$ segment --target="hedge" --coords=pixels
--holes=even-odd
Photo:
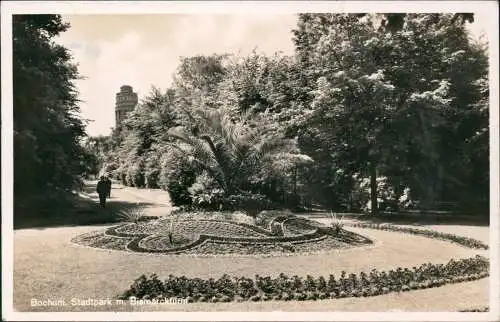
[[[489,249],[488,245],[478,240],[470,238],[447,233],[444,233],[431,230],[417,229],[415,228],[398,226],[387,224],[376,224],[358,223],[353,224],[349,224],[349,226],[354,227],[366,228],[399,232],[409,233],[410,234],[419,235],[431,238],[437,239],[444,240],[456,243],[469,248],[478,249]]]
[[[241,301],[296,300],[300,301],[311,300],[375,296],[392,292],[406,292],[412,290],[436,287],[446,284],[476,280],[488,276],[489,262],[487,258],[478,255],[475,257],[457,260],[451,260],[446,264],[425,264],[411,269],[398,267],[397,269],[386,271],[379,271],[375,269],[367,273],[347,274],[344,270],[337,279],[333,274],[326,278],[322,276],[315,278],[309,275],[305,277],[294,276],[290,277],[282,273],[277,277],[264,277],[257,275],[253,278],[241,277],[230,277],[225,274],[218,279],[211,279],[190,278],[183,276],[178,277],[171,275],[162,282],[155,273],[148,278],[143,274],[119,297],[124,300],[133,297],[140,299],[151,299],[169,297],[185,298],[190,302],[222,302]]]

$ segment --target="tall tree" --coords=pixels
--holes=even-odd
[[[182,57],[180,63],[174,76],[174,87],[177,99],[177,104],[188,109],[192,107],[196,107],[202,105],[209,107],[216,107],[217,97],[217,87],[219,83],[223,81],[227,73],[227,68],[228,54],[219,55],[214,54],[209,56],[201,55],[190,57]]]
[[[314,111],[320,111],[316,122],[321,128],[308,123],[304,131],[317,137],[317,146],[311,148],[323,154],[328,168],[335,173],[334,166],[344,174],[365,169],[371,171],[372,205],[376,202],[375,168],[363,166],[377,164],[378,171],[411,186],[429,206],[437,199],[442,199],[463,189],[472,178],[465,178],[465,143],[476,133],[486,133],[484,108],[477,108],[485,94],[477,84],[486,78],[487,59],[484,50],[470,41],[462,19],[453,14],[409,14],[400,16],[402,24],[394,28],[382,23],[377,15],[353,14],[305,14],[299,16],[298,28],[293,31],[299,63],[307,78],[307,86],[315,89],[303,105]],[[334,183],[322,182],[326,187]]]
[[[157,188],[158,180],[158,176],[160,171],[159,158],[164,151],[165,145],[169,139],[167,132],[169,129],[180,124],[182,118],[179,112],[174,108],[175,100],[175,92],[171,89],[164,91],[157,88],[153,87],[148,95],[142,99],[140,103],[137,107],[122,124],[118,132],[113,152],[108,156],[106,168],[113,171],[115,176],[124,181],[124,183],[136,186],[146,186],[152,188]]]
[[[85,137],[84,124],[79,114],[78,95],[73,81],[80,77],[76,67],[71,61],[71,55],[67,49],[54,43],[53,38],[68,29],[69,25],[64,23],[59,15],[13,15],[13,95],[14,117],[14,190],[16,211],[23,211],[22,207],[29,207],[34,198],[46,202],[51,202],[70,192],[80,181],[80,176],[86,169],[86,155],[80,141]],[[41,207],[43,203],[36,205]]]
[[[471,175],[469,160],[466,144],[477,132],[488,133],[483,131],[487,123],[487,110],[478,106],[487,94],[480,86],[481,80],[487,79],[487,57],[485,47],[471,40],[462,19],[457,19],[457,14],[407,14],[404,19],[404,25],[401,30],[393,33],[385,33],[386,45],[390,50],[390,54],[384,65],[391,80],[397,87],[397,112],[392,123],[400,137],[398,144],[400,158],[399,163],[406,165],[407,169],[400,172],[408,181],[413,181],[413,190],[418,193],[424,202],[424,206],[432,207],[435,200],[464,201],[484,193],[485,187],[472,189],[467,188],[474,180]],[[488,174],[487,166],[482,169]]]
[[[341,173],[344,177],[356,172],[366,172],[370,174],[372,195],[372,210],[374,214],[377,210],[376,175],[378,163],[380,163],[382,142],[381,135],[393,108],[393,98],[394,86],[386,80],[385,72],[380,64],[381,56],[386,54],[378,43],[377,32],[370,21],[362,21],[355,15],[338,15],[305,16],[299,26],[308,32],[313,29],[321,34],[312,37],[314,42],[306,42],[307,46],[300,45],[308,35],[301,36],[301,30],[297,30],[295,39],[299,56],[303,56],[302,64],[308,69],[311,80],[316,79],[315,89],[312,93],[312,100],[309,106],[312,112],[309,118],[307,133],[316,130],[319,141],[328,142],[327,152],[325,161],[334,173]],[[307,53],[302,53],[304,48],[313,49]]]

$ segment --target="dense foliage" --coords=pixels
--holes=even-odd
[[[90,167],[96,167],[95,160],[81,145],[81,140],[85,137],[84,124],[79,113],[77,93],[73,81],[79,78],[76,66],[71,61],[71,55],[67,49],[53,42],[53,38],[70,27],[57,15],[13,15],[13,102],[14,124],[14,206],[16,215],[31,213],[35,208],[38,213],[65,200],[80,183],[81,175],[91,171]]]
[[[154,89],[124,123],[116,129],[108,140],[112,146],[103,167],[127,185],[168,189],[175,205],[193,205],[212,209],[224,206],[232,208],[241,201],[241,206],[262,199],[259,209],[269,202],[276,206],[294,209],[307,208],[316,204],[336,210],[365,211],[440,208],[443,203],[456,203],[462,211],[487,211],[489,191],[488,148],[488,67],[487,44],[470,39],[466,26],[474,17],[466,14],[299,14],[297,28],[292,31],[296,51],[294,56],[274,55],[269,57],[256,51],[245,57],[233,55],[217,55],[182,58],[172,86],[164,92]]]
[[[480,201],[487,206],[488,184],[486,179],[489,175],[486,152],[488,147],[487,76],[487,59],[485,46],[470,40],[462,20],[451,14],[408,14],[402,16],[400,29],[377,27],[377,16],[369,15],[305,14],[300,16],[294,39],[302,71],[307,75],[307,88],[312,90],[308,105],[312,111],[310,120],[304,124],[303,149],[315,160],[320,159],[311,177],[327,197],[332,195],[333,206],[349,203],[350,190],[345,187],[353,184],[352,175],[370,176],[370,191],[377,190],[377,176],[386,176],[398,195],[409,187],[414,198],[421,201],[421,207],[436,207],[436,201],[459,201],[470,205]],[[475,141],[478,153],[469,154],[474,145],[470,143]],[[371,195],[371,203],[377,202],[378,192]]]
[[[352,273],[348,275],[344,270],[337,278],[332,274],[327,278],[321,276],[316,278],[312,276],[301,277],[297,276],[288,276],[282,273],[278,277],[262,276],[256,275],[255,278],[222,276],[218,279],[204,279],[170,275],[166,280],[162,281],[154,274],[149,278],[144,275],[135,280],[129,289],[121,295],[121,299],[128,299],[132,297],[148,301],[174,297],[186,299],[190,302],[222,302],[243,301],[296,300],[300,301],[311,300],[375,296],[395,292],[406,292],[411,290],[431,288],[453,283],[476,280],[488,276],[489,262],[486,258],[479,256],[457,260],[451,260],[445,264],[424,264],[418,267],[408,268],[398,268],[387,271],[379,271],[374,269],[368,273],[362,272],[358,275]]]

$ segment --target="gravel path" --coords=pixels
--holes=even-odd
[[[326,254],[273,257],[204,257],[157,255],[111,251],[84,247],[73,244],[69,241],[77,235],[109,226],[66,227],[39,229],[14,230],[14,307],[15,311],[97,310],[89,307],[31,307],[30,299],[49,300],[63,299],[68,302],[73,298],[89,298],[97,299],[114,298],[130,286],[133,280],[143,274],[157,273],[161,278],[169,274],[204,277],[218,277],[225,273],[232,275],[276,275],[281,272],[291,275],[319,275],[338,274],[343,270],[350,272],[368,271],[374,268],[385,269],[416,266],[426,262],[443,263],[452,258],[462,258],[480,254],[487,255],[486,251],[471,250],[451,243],[423,237],[391,232],[356,228],[348,228],[376,241],[375,246],[330,252]],[[487,278],[479,281],[401,294],[392,294],[370,298],[333,300],[297,304],[288,302],[213,304],[207,305],[195,304],[182,306],[142,307],[128,308],[135,310],[270,310],[326,310],[383,311],[397,309],[418,311],[449,310],[488,305]],[[124,198],[151,202],[151,197],[128,188],[113,191],[113,198]],[[162,203],[155,210],[159,213],[171,207]],[[118,310],[112,307],[103,307],[99,310]],[[468,227],[472,232],[476,227]]]
[[[150,215],[157,216],[163,216],[169,213],[173,210],[168,192],[160,189],[140,189],[132,187],[126,187],[118,183],[113,183],[112,187],[111,198],[107,201],[111,203],[115,201],[125,201],[131,203],[136,203],[143,206],[145,211]],[[84,194],[84,196],[93,200],[97,204],[100,202],[97,194],[92,188],[92,192]],[[90,183],[95,185],[95,182]]]

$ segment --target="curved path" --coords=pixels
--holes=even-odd
[[[374,239],[376,244],[371,246],[319,254],[272,257],[199,257],[184,255],[154,255],[97,249],[75,245],[69,241],[77,235],[99,229],[89,226],[18,230],[14,232],[14,310],[22,311],[90,310],[90,307],[30,307],[30,299],[55,299],[89,298],[98,299],[113,298],[128,288],[134,279],[143,274],[157,273],[162,278],[170,274],[194,277],[218,277],[225,273],[231,275],[276,275],[281,272],[291,275],[319,275],[338,274],[343,270],[351,272],[369,271],[374,268],[387,269],[417,266],[427,262],[443,263],[452,258],[464,258],[478,254],[487,255],[487,251],[473,250],[448,242],[400,233],[348,227],[348,229]],[[410,309],[404,301],[396,300],[392,302],[394,298],[405,298],[418,304],[413,311],[444,310],[451,306],[461,310],[465,300],[470,299],[470,304],[488,305],[487,279],[465,284],[456,284],[434,289],[423,290],[397,295],[392,294],[368,298],[336,300],[328,300],[297,305],[289,302],[243,303],[221,304],[210,308],[201,304],[187,305],[183,308],[175,306],[159,308],[150,307],[151,310],[224,310],[243,310],[246,304],[248,310],[299,310],[305,310],[308,306],[312,310],[349,310],[366,311],[377,310],[377,303],[382,303],[379,310],[390,310],[386,307]],[[436,303],[437,294],[441,294],[449,289],[447,303]],[[147,310],[148,307],[129,307],[128,310]],[[118,308],[104,307],[100,309],[116,310]]]

